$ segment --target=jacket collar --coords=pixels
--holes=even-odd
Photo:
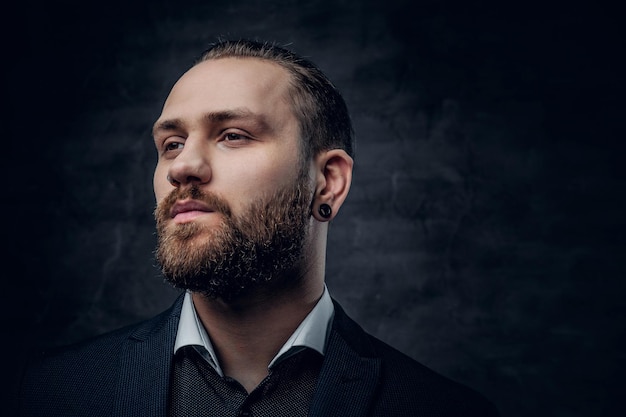
[[[173,359],[175,338],[184,296],[181,294],[169,309],[152,319],[139,326],[126,341],[121,350],[120,361],[120,372],[113,415],[146,416],[166,416],[171,364]]]
[[[319,377],[318,386],[311,405],[310,416],[317,416],[340,415],[344,417],[354,417],[367,415],[379,380],[381,364],[381,360],[376,355],[375,350],[368,336],[359,325],[349,318],[335,300],[335,314],[326,355]]]
[[[343,417],[354,417],[365,416],[370,408],[379,379],[381,363],[368,336],[359,325],[349,318],[337,302],[333,300],[335,313],[324,360],[309,414],[311,416],[341,415]],[[121,351],[120,360],[120,378],[113,408],[113,415],[153,416],[166,416],[169,385],[170,366],[173,358],[175,341],[184,295],[180,295],[169,310],[138,327],[127,340]]]

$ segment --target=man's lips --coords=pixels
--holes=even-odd
[[[189,220],[203,214],[215,212],[208,205],[200,201],[196,200],[183,200],[175,203],[172,207],[170,214],[171,218],[175,219],[178,221],[184,221]]]

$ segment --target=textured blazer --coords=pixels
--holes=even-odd
[[[183,297],[181,295],[169,309],[149,320],[108,333],[57,351],[45,354],[26,369],[18,395],[18,416],[70,417],[77,416],[102,417],[141,416],[158,417],[167,415],[167,403],[173,350]],[[309,414],[311,416],[365,416],[484,417],[497,415],[495,408],[482,395],[431,370],[367,333],[346,315],[338,303],[334,300],[336,310],[325,356]]]

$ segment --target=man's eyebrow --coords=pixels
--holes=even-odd
[[[206,113],[203,117],[206,121],[213,123],[217,123],[234,120],[239,120],[251,122],[261,129],[266,130],[270,128],[270,125],[267,121],[265,116],[254,112],[247,108],[234,108],[236,109],[220,111]]]
[[[168,120],[157,121],[154,125],[152,131],[153,136],[156,136],[157,132],[162,131],[169,131],[178,130],[185,125],[180,119],[166,119]]]
[[[203,115],[202,118],[209,123],[219,123],[232,120],[246,120],[251,122],[262,130],[269,130],[270,125],[262,114],[255,113],[246,108],[235,108],[237,109],[209,112]],[[174,119],[168,119],[156,122],[153,128],[153,137],[159,131],[168,131],[177,130],[184,128],[185,124],[182,119],[176,118]]]

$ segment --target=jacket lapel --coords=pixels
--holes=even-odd
[[[371,405],[379,379],[381,360],[377,356],[367,334],[353,321],[348,317],[340,306],[335,301],[335,314],[323,365],[309,415],[316,416],[340,415],[344,417],[358,417],[366,415]],[[182,294],[171,308],[139,328],[126,340],[121,350],[119,382],[113,406],[113,416],[148,416],[153,417],[166,416],[170,371],[177,328],[183,299]]]
[[[371,405],[379,377],[381,361],[376,355],[367,335],[357,324],[348,317],[339,305],[335,301],[335,315],[323,365],[321,370],[317,389],[313,399],[309,416],[317,416],[340,415],[344,417],[354,417],[366,415]]]
[[[176,334],[183,299],[181,295],[171,308],[139,328],[127,339],[121,351],[119,383],[114,406],[114,416],[146,416],[155,417],[167,415],[167,405],[170,371]]]

